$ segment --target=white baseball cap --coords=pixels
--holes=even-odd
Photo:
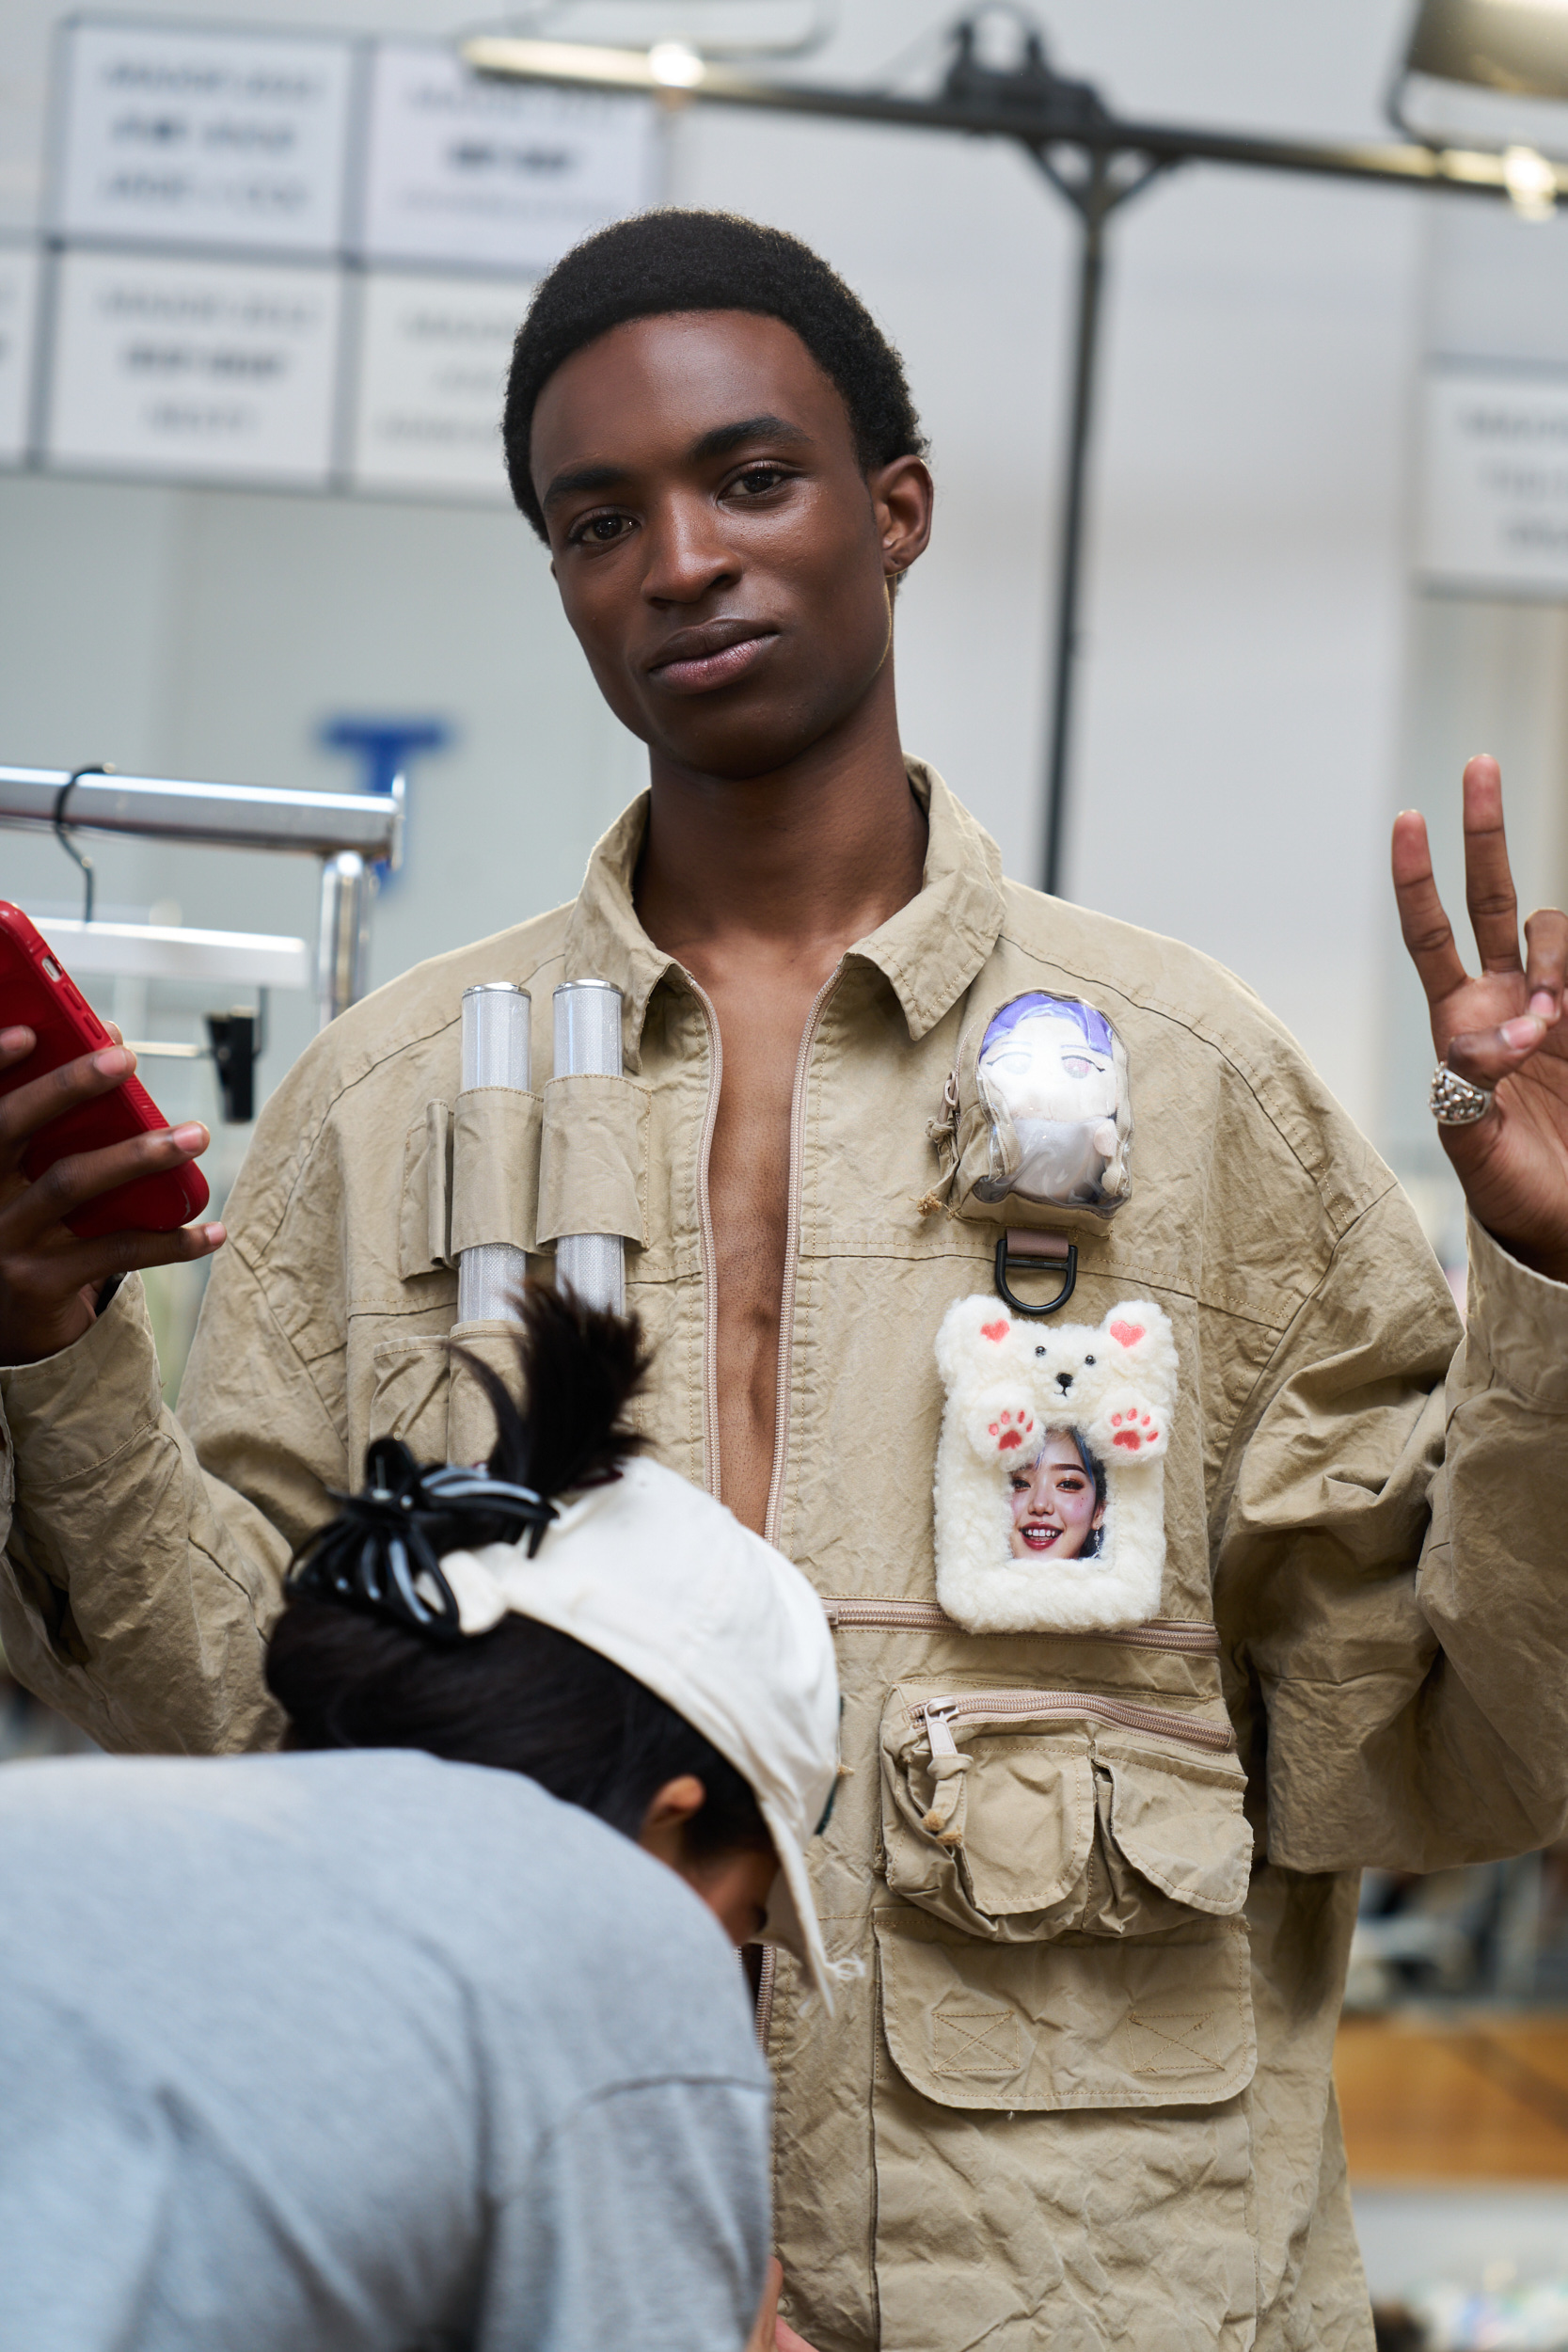
[[[780,1859],[763,1937],[793,1951],[831,2010],[832,1980],[811,1891],[804,1851],[822,1820],[837,1776],[840,1703],[832,1637],[820,1600],[800,1571],[705,1491],[655,1462],[633,1456],[615,1478],[561,1507],[531,1559],[523,1541],[444,1552],[440,1564],[466,1635],[485,1632],[510,1612],[551,1626],[608,1658],[662,1699],[711,1742],[752,1788]]]

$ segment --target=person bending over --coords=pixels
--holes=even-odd
[[[636,1328],[533,1292],[527,1302],[527,1422],[492,1378],[500,1431],[489,1473],[421,1473],[395,1440],[374,1449],[371,1484],[298,1563],[267,1654],[267,1679],[290,1724],[280,1756],[16,1765],[0,1775],[0,2344],[33,2352],[576,2352],[615,2345],[738,2352],[758,2305],[768,2242],[768,2086],[734,1947],[768,1932],[787,1934],[809,1966],[822,1958],[801,1853],[834,1784],[838,1709],[830,1636],[816,1597],[793,1566],[677,1475],[640,1460],[620,1409],[641,1367]]]
[[[166,1414],[139,1283],[103,1287],[129,1266],[214,1251],[223,1229],[79,1243],[62,1219],[82,1200],[202,1142],[179,1132],[24,1176],[27,1135],[128,1073],[118,1051],[12,1091],[0,1106],[0,1371],[10,1513],[0,1627],[13,1669],[113,1748],[264,1746],[281,1728],[260,1669],[288,1559],[378,1436],[471,1459],[472,1386],[446,1359],[464,1236],[548,1255],[563,1234],[615,1230],[657,1356],[641,1418],[658,1459],[704,1483],[808,1572],[838,1624],[848,1777],[813,1866],[836,1959],[858,1965],[831,2021],[804,2018],[794,1961],[766,1972],[758,2006],[775,2081],[774,2181],[791,2321],[823,2352],[1370,2345],[1330,2063],[1361,1866],[1424,1870],[1547,1842],[1568,1808],[1568,1711],[1555,1661],[1568,1640],[1568,1048],[1561,913],[1518,924],[1494,763],[1465,771],[1465,861],[1481,974],[1465,972],[1413,813],[1396,826],[1396,895],[1445,1067],[1433,1104],[1472,1213],[1468,1333],[1402,1190],[1256,996],[1190,948],[1006,881],[995,844],[898,733],[894,597],[928,544],[934,487],[901,361],[852,291],[798,240],[742,219],[675,210],[614,224],[569,254],[539,285],[515,347],[503,426],[508,474],[601,693],[648,751],[648,788],[596,848],[576,902],[408,973],[329,1026],[272,1096],[232,1196],[179,1408]],[[1030,1227],[1079,1253],[1074,1313],[1166,1364],[1174,1407],[1159,1464],[1122,1474],[1112,1511],[1160,1586],[1143,1623],[1093,1605],[1108,1550],[1015,1581],[1038,1605],[1010,1631],[967,1630],[938,1607],[932,1487],[944,1406],[934,1344],[952,1307],[980,1295],[998,1332],[997,1241]],[[532,992],[534,1102],[504,1127],[461,1093],[461,993],[487,980]],[[551,991],[591,977],[622,991],[624,1077],[552,1079]],[[1002,1690],[1023,1733],[921,1712],[926,1699]],[[938,1779],[970,1826],[927,1831]],[[526,787],[518,787],[516,890],[528,892]]]

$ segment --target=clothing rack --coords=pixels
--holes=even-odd
[[[322,865],[314,973],[320,1025],[324,1027],[365,993],[371,905],[378,863],[395,870],[401,863],[404,787],[400,775],[385,793],[340,794],[84,772],[0,766],[0,827],[135,837],[318,857]],[[250,978],[259,986],[308,984],[305,943],[261,934],[183,931],[172,927],[83,923],[74,927],[72,945],[80,969],[127,971],[140,977]],[[60,805],[70,786],[68,811]]]

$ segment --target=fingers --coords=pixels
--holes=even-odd
[[[1466,976],[1433,877],[1425,820],[1418,811],[1403,811],[1396,820],[1393,834],[1392,870],[1402,936],[1430,1003],[1437,1004],[1464,983]]]
[[[1483,973],[1516,972],[1523,968],[1519,948],[1517,902],[1509,862],[1504,827],[1500,773],[1495,759],[1482,755],[1467,762],[1463,780],[1466,902]]]
[[[1552,908],[1532,913],[1526,924],[1527,958],[1526,970],[1528,1011],[1549,1025],[1561,1014],[1565,979],[1568,976],[1568,914]]]
[[[783,2284],[782,2265],[776,2257],[769,2258],[761,2299],[751,2334],[747,2341],[746,2352],[775,2352],[778,2303]]]
[[[114,1090],[135,1073],[135,1056],[122,1045],[106,1047],[39,1075],[0,1100],[0,1150],[25,1142],[43,1126],[65,1112]],[[30,1031],[9,1030],[3,1037],[32,1036]],[[8,1058],[13,1062],[24,1057],[14,1051]]]
[[[1449,1069],[1475,1084],[1495,1087],[1500,1079],[1519,1070],[1541,1044],[1548,1025],[1536,1015],[1524,1014],[1488,1030],[1456,1034],[1449,1041],[1441,1057]]]
[[[10,1025],[0,1030],[0,1072],[14,1066],[33,1051],[37,1043],[36,1035],[30,1028],[21,1025]]]
[[[220,1222],[188,1227],[166,1232],[128,1231],[83,1245],[83,1254],[92,1260],[92,1268],[82,1276],[83,1284],[101,1283],[111,1277],[143,1270],[154,1265],[188,1263],[214,1254],[225,1243],[228,1232]]]
[[[210,1133],[202,1123],[194,1121],[158,1134],[142,1135],[98,1150],[62,1156],[10,1203],[5,1214],[7,1242],[12,1247],[31,1245],[93,1200],[127,1182],[183,1165],[208,1149]]]
[[[95,1294],[108,1279],[157,1265],[188,1263],[215,1254],[227,1239],[226,1227],[217,1222],[162,1232],[131,1230],[80,1243],[32,1260],[32,1275],[24,1282],[12,1279],[13,1304],[30,1301],[39,1307],[83,1291]]]

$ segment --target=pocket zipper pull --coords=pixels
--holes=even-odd
[[[932,1802],[922,1825],[942,1844],[952,1849],[964,1844],[967,1773],[974,1758],[958,1751],[949,1724],[950,1708],[927,1705],[924,1713],[931,1758],[931,1771],[934,1786]]]
[[[950,1709],[931,1702],[923,1710],[929,1749],[933,1758],[938,1756],[954,1756],[958,1753],[950,1725]]]

